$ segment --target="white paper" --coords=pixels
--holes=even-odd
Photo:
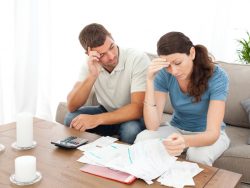
[[[195,186],[195,184],[193,180],[193,177],[202,171],[203,169],[199,167],[196,163],[194,163],[183,161],[176,161],[171,167],[171,168],[162,175],[157,181],[164,185],[172,187],[181,188],[185,186]]]
[[[157,139],[146,141],[137,143],[131,146],[119,144],[114,143],[105,147],[88,150],[84,153],[87,158],[93,161],[99,165],[104,165],[111,168],[125,172],[126,172],[144,180],[148,183],[152,183],[152,180],[158,177],[162,174],[169,169],[172,164],[176,159],[176,158],[169,155],[163,145],[161,141]]]
[[[102,138],[91,146],[84,152],[84,156],[77,160],[80,162],[103,166],[128,173],[133,175],[139,178],[144,180],[147,184],[152,184],[154,179],[158,178],[157,182],[158,181],[163,185],[175,187],[184,187],[185,185],[189,185],[194,186],[193,177],[199,173],[203,170],[196,163],[184,162],[176,161],[177,158],[169,155],[163,144],[161,140],[157,139],[148,140],[136,143],[130,146],[116,143],[105,145],[111,142],[111,139],[107,138]],[[104,139],[103,146],[96,146]]]
[[[109,145],[105,147],[97,147],[94,149],[88,150],[84,152],[84,155],[90,159],[101,165],[105,165],[120,156],[124,149],[124,152],[128,146],[124,145],[123,146],[123,147],[120,146],[121,144],[114,143],[114,144]]]
[[[112,137],[108,136],[104,136],[94,141],[94,144],[96,144],[96,146],[103,147],[107,146],[113,143],[119,139]]]
[[[77,161],[83,163],[85,163],[93,165],[104,166],[97,163],[93,160],[89,158],[84,155],[77,160]]]
[[[149,182],[163,174],[163,173],[169,169],[174,162],[175,162],[176,158],[169,155],[166,150],[162,143],[159,139],[154,139],[152,140],[148,140],[141,142],[135,144],[129,147],[130,150],[131,164],[128,168],[128,172],[135,176],[144,180],[147,182]]]
[[[104,147],[110,145],[119,139],[112,137],[108,136],[104,136],[102,137],[101,137],[93,142],[83,145],[77,148],[78,149],[82,151],[86,151],[94,149],[97,147]]]

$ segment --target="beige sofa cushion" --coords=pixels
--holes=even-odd
[[[248,117],[248,121],[250,125],[250,98],[242,101],[241,100],[241,104],[246,113]]]
[[[226,110],[224,120],[224,122],[231,125],[250,128],[248,120],[248,117],[241,105],[240,102],[245,99],[250,98],[250,67],[249,65],[237,64],[221,62],[218,61],[219,65],[228,73],[229,77],[229,94],[226,103]]]
[[[250,146],[246,144],[246,140],[248,139],[249,135],[249,130],[245,128],[238,127],[232,126],[227,126],[226,128],[226,132],[229,137],[231,141],[230,146],[215,162],[213,166],[220,168],[226,169],[231,171],[236,172],[243,174],[241,181],[246,183],[250,183],[250,151],[249,153]]]

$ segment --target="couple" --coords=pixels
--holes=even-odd
[[[193,45],[189,38],[182,33],[178,32],[171,32],[167,33],[160,38],[157,44],[157,53],[159,57],[150,61],[147,55],[141,52],[131,49],[123,49],[118,47],[115,43],[110,33],[100,24],[93,23],[84,27],[79,36],[80,42],[88,56],[87,64],[88,70],[83,68],[79,80],[68,95],[67,102],[69,112],[65,118],[65,125],[69,126],[80,131],[86,131],[95,133],[106,136],[118,135],[120,140],[131,144],[142,140],[156,138],[162,138],[165,147],[169,154],[177,156],[186,151],[187,160],[206,164],[211,166],[216,159],[228,148],[230,142],[225,132],[225,125],[223,121],[225,109],[225,102],[228,92],[228,77],[224,70],[213,63],[206,48],[201,45]],[[168,92],[174,111],[172,119],[167,126],[160,127],[161,120]],[[99,106],[83,106],[92,92],[95,92]]]

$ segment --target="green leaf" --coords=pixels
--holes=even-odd
[[[245,39],[243,38],[241,39],[236,41],[239,43],[239,47],[241,48],[237,49],[237,53],[240,61],[243,63],[250,64],[250,34],[247,30],[246,34],[247,32],[247,37],[249,38]]]

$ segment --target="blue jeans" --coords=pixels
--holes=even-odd
[[[145,129],[145,126],[143,118],[140,118],[142,119],[125,122],[119,124],[111,125],[101,125],[95,128],[86,130],[89,132],[98,134],[102,136],[109,136],[118,135],[120,140],[123,142],[130,143],[128,144],[133,144],[134,141],[138,133],[139,133]],[[64,124],[67,126],[70,126],[71,121],[77,116],[81,114],[99,114],[107,112],[107,110],[102,106],[84,106],[73,112],[67,114],[64,120]]]

